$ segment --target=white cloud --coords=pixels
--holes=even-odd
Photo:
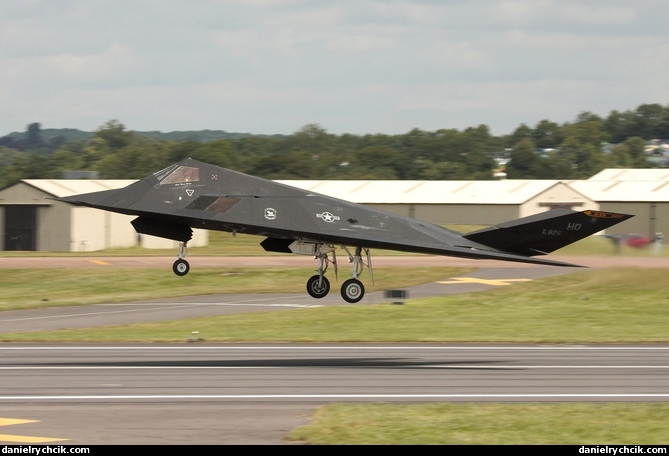
[[[403,133],[415,128],[427,130],[489,125],[495,134],[508,133],[522,123],[532,124],[538,120],[571,121],[581,110],[606,115],[612,110],[634,109],[642,103],[667,103],[665,55],[669,49],[669,35],[664,24],[669,4],[660,0],[594,2],[589,0],[482,0],[471,2],[440,0],[201,0],[197,2],[145,0],[75,0],[45,1],[7,0],[0,18],[0,101],[0,135],[25,128],[28,123],[40,122],[44,128],[59,127],[94,129],[111,119],[117,119],[133,130],[219,129],[257,133],[292,133],[308,123],[318,123],[332,133]]]

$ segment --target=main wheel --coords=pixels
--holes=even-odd
[[[363,285],[358,279],[352,278],[344,282],[341,288],[341,295],[343,299],[350,303],[356,303],[360,301],[364,296],[365,290]]]
[[[189,273],[190,268],[189,264],[186,260],[182,259],[179,259],[174,262],[173,267],[173,271],[176,275],[180,276],[184,276]]]
[[[323,298],[329,293],[330,289],[330,284],[328,279],[324,276],[315,275],[308,279],[307,284],[307,290],[310,296],[317,298]]]

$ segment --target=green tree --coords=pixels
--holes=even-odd
[[[663,108],[660,104],[641,104],[636,110],[636,122],[634,135],[647,140],[667,137],[669,134],[667,127],[669,124],[669,117],[667,114],[667,109]]]
[[[562,159],[571,164],[571,176],[555,176],[555,178],[565,178],[586,179],[605,168],[607,161],[601,146],[608,142],[608,135],[604,128],[604,121],[597,115],[587,112],[582,112],[577,118],[576,122],[564,126],[562,130],[564,137],[559,153]]]
[[[400,153],[394,148],[389,146],[380,145],[376,146],[368,146],[362,149],[356,154],[351,163],[351,172],[353,177],[357,179],[382,179],[389,180],[398,178],[398,173],[396,168]]]
[[[644,139],[639,137],[630,137],[623,142],[622,145],[626,150],[630,157],[631,161],[631,167],[636,168],[647,168],[652,167],[652,163],[647,160],[647,156],[645,152],[645,145],[646,143]]]
[[[84,161],[81,156],[67,149],[59,149],[48,157],[48,165],[49,169],[57,172],[62,178],[63,172],[69,171],[82,170],[84,167]]]
[[[198,141],[191,140],[185,141],[169,141],[166,145],[166,156],[170,163],[175,163],[193,156],[201,145]]]
[[[616,143],[620,143],[629,137],[634,136],[637,124],[636,113],[630,111],[620,112],[614,109],[604,121],[603,127],[609,137],[611,142]]]
[[[512,179],[537,179],[541,174],[542,159],[536,151],[536,146],[531,139],[525,138],[517,143],[512,149],[510,161],[506,164],[506,170],[507,178]]]
[[[310,152],[304,151],[291,151],[280,154],[274,154],[256,163],[252,174],[269,179],[309,179],[313,176],[315,167],[314,158]]]
[[[24,142],[27,149],[32,150],[36,150],[41,148],[45,145],[41,135],[41,125],[38,123],[32,123],[27,126],[26,138]]]
[[[464,164],[444,161],[437,163],[432,162],[432,161],[420,159],[416,161],[416,167],[418,172],[415,178],[419,180],[469,180],[469,174]]]
[[[170,164],[167,159],[167,153],[168,149],[167,144],[163,141],[158,141],[147,138],[139,138],[116,152],[106,154],[96,162],[95,167],[100,173],[101,178],[106,179],[140,179]]]
[[[523,123],[518,127],[514,131],[511,135],[506,136],[503,141],[504,146],[507,148],[513,148],[515,145],[524,140],[527,139],[533,140],[534,136],[533,131],[530,127]]]
[[[535,127],[532,132],[532,138],[539,149],[554,149],[558,147],[562,141],[562,135],[561,128],[557,123],[546,120],[541,120]]]
[[[607,157],[607,166],[611,168],[632,168],[633,160],[629,149],[626,145],[620,144],[612,147],[611,151]]]
[[[117,120],[109,120],[95,132],[94,139],[103,144],[108,151],[116,151],[128,145],[132,141],[134,134],[133,132],[125,130],[125,126]]]
[[[191,152],[190,157],[191,158],[218,166],[234,169],[237,163],[236,157],[235,148],[231,141],[226,139],[222,139],[200,145]]]

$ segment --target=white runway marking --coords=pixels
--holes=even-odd
[[[4,319],[0,321],[5,322],[20,321],[43,320],[89,316],[139,312],[146,312],[150,311],[176,309],[188,307],[203,306],[232,306],[255,307],[280,307],[303,308],[322,307],[319,305],[284,304],[262,304],[240,303],[152,303],[148,304],[142,303],[127,304],[103,304],[100,306],[110,306],[121,307],[119,306],[142,307],[140,308],[119,310],[115,311],[94,312],[60,315],[55,315],[36,317],[8,319]]]
[[[325,400],[350,399],[425,399],[484,398],[523,398],[527,399],[538,398],[553,398],[557,399],[574,398],[669,398],[669,394],[626,394],[622,393],[610,394],[556,394],[547,393],[543,394],[307,394],[303,395],[297,394],[283,395],[279,394],[257,395],[93,395],[71,396],[66,395],[52,396],[0,396],[0,400],[116,400],[135,400],[166,399],[170,400],[187,399],[244,399],[321,399]]]
[[[236,370],[241,369],[292,369],[296,366],[142,366],[138,365],[136,366],[0,366],[0,370],[115,370],[146,369],[146,370],[175,369],[181,370],[186,369],[200,370],[207,369],[232,369]],[[669,369],[668,365],[643,365],[637,366],[633,365],[625,366],[573,365],[515,365],[511,364],[494,366],[490,365],[433,365],[412,365],[411,368],[422,368],[433,369],[437,368],[450,369],[476,369],[485,370],[498,369],[502,370],[515,369],[636,369]],[[376,369],[382,369],[386,368],[395,369],[395,367],[373,366],[366,366],[360,365],[357,367],[372,367]],[[337,368],[341,365],[334,365],[330,366],[323,364],[318,367],[330,367]]]
[[[254,351],[273,350],[291,351],[314,350],[320,351],[325,350],[359,350],[363,351],[430,350],[466,351],[473,350],[516,350],[523,351],[530,350],[559,351],[563,350],[580,351],[669,351],[669,346],[658,347],[654,346],[635,347],[617,346],[563,346],[348,346],[344,345],[340,346],[278,346],[274,345],[234,346],[209,345],[205,346],[181,346],[177,345],[155,346],[145,346],[0,346],[0,351],[7,350],[62,350],[66,351],[73,350],[160,350],[250,350]]]

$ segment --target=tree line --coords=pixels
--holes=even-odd
[[[660,160],[665,151],[661,148],[648,150],[648,141],[669,138],[669,105],[645,104],[631,111],[612,111],[605,119],[587,111],[580,113],[574,121],[560,124],[547,120],[540,121],[533,128],[523,123],[509,135],[493,136],[486,124],[464,129],[412,130],[405,134],[333,135],[317,124],[309,124],[290,135],[268,135],[234,134],[217,139],[168,139],[129,130],[119,120],[110,120],[86,137],[67,139],[59,135],[45,140],[39,123],[31,123],[21,137],[7,136],[0,138],[0,189],[12,185],[22,179],[61,179],[66,171],[94,171],[103,179],[139,179],[187,157],[269,179],[493,180],[496,172],[504,172],[509,179],[586,179],[605,168],[649,168],[668,165]]]

